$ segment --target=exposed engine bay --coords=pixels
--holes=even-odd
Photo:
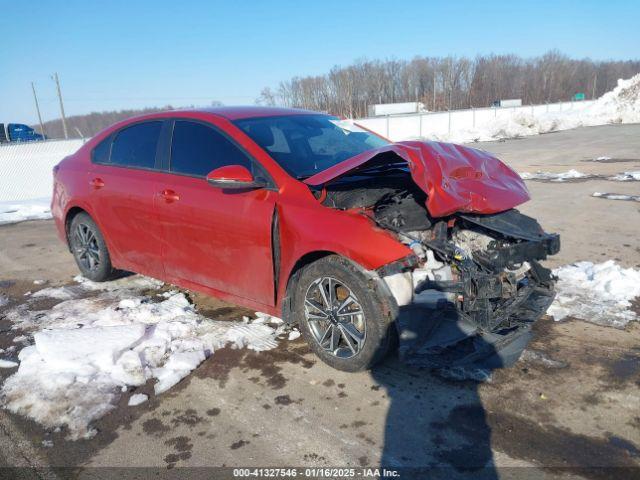
[[[364,166],[316,190],[317,197],[324,205],[334,208],[355,211],[367,216],[381,228],[391,232],[413,251],[413,255],[383,267],[377,272],[386,282],[400,307],[398,322],[401,356],[407,363],[449,371],[452,376],[469,377],[469,371],[479,371],[509,365],[516,361],[531,337],[530,326],[544,314],[554,298],[553,279],[550,271],[538,262],[558,252],[560,247],[559,235],[545,233],[537,221],[513,208],[497,213],[487,214],[457,212],[443,217],[433,218],[426,207],[427,194],[413,180],[406,163],[392,152],[386,152]]]

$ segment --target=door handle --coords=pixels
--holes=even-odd
[[[179,195],[174,191],[170,189],[166,189],[159,193],[165,200],[167,203],[171,203],[179,200]]]
[[[100,178],[96,178],[98,177],[91,179],[89,183],[94,189],[99,189],[104,187],[105,185],[104,181]]]

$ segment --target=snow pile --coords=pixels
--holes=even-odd
[[[523,180],[528,180],[562,182],[573,180],[596,179],[604,179],[612,181],[628,182],[631,181],[640,181],[640,171],[627,171],[608,177],[597,174],[587,174],[571,168],[570,170],[563,172],[536,171],[535,173],[523,172],[519,174]]]
[[[616,200],[631,201],[640,202],[640,195],[631,195],[611,193],[595,192],[591,196],[595,197],[612,200]]]
[[[571,316],[597,324],[622,328],[629,322],[636,319],[636,314],[630,309],[632,300],[640,295],[640,271],[632,268],[625,269],[616,264],[612,259],[600,264],[584,261],[558,268],[553,272],[559,279],[556,286],[557,296],[547,313],[554,316],[555,321],[561,320],[567,316]]]
[[[622,181],[624,182],[629,181],[640,181],[640,171],[625,171],[609,178],[610,180],[617,181]]]
[[[505,118],[493,118],[475,128],[468,128],[456,129],[454,124],[450,133],[441,134],[425,132],[424,137],[433,140],[446,141],[458,143],[465,143],[512,138],[517,138],[586,126],[622,123],[640,123],[640,73],[627,80],[619,79],[617,85],[612,91],[608,92],[588,106],[564,111],[533,114],[525,112],[519,112]],[[395,134],[396,140],[410,138],[415,133],[407,131],[407,135]]]
[[[44,198],[27,200],[16,202],[17,201],[0,202],[0,224],[13,223],[27,220],[46,219],[51,218],[50,202],[50,198]]]
[[[234,348],[247,348],[260,351],[277,347],[276,337],[286,331],[282,321],[261,313],[253,324],[245,317],[243,322],[213,321],[197,313],[184,294],[173,291],[157,293],[159,282],[141,277],[130,277],[102,284],[85,281],[69,287],[47,288],[31,296],[29,302],[7,313],[7,318],[14,323],[14,329],[25,329],[33,333],[34,344],[23,348],[19,355],[20,364],[17,372],[7,379],[1,390],[3,406],[13,412],[29,417],[49,428],[67,426],[70,439],[89,438],[97,433],[89,424],[114,409],[124,388],[141,386],[151,379],[157,379],[154,388],[156,396],[170,389],[218,349],[230,344]],[[38,311],[29,309],[41,296],[64,300],[49,310]],[[137,405],[146,400],[140,393],[130,398],[130,405]]]
[[[557,173],[551,172],[538,171],[535,173],[524,172],[519,174],[523,180],[536,180],[543,181],[562,182],[574,179],[587,179],[597,177],[597,175],[583,173],[574,169],[568,170],[570,171]]]

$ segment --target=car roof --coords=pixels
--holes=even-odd
[[[234,120],[261,117],[281,116],[290,115],[301,115],[320,114],[324,113],[309,110],[292,108],[269,107],[257,106],[225,106],[222,107],[191,109],[187,111],[198,111],[213,114],[224,117],[230,120]]]
[[[149,120],[171,116],[178,116],[185,114],[201,113],[219,116],[232,121],[242,119],[265,117],[297,115],[322,115],[327,113],[308,110],[291,108],[268,107],[254,106],[224,106],[226,107],[203,108],[193,108],[170,110],[143,114],[128,118],[118,123],[118,125],[123,125],[142,120]]]
[[[203,108],[196,108],[169,110],[138,115],[124,119],[108,127],[95,136],[100,138],[102,133],[110,132],[109,133],[137,122],[155,120],[170,117],[179,117],[182,115],[186,118],[190,117],[194,114],[214,115],[231,121],[250,118],[271,117],[295,115],[329,115],[324,112],[320,112],[309,110],[290,108],[251,106],[224,106],[226,107]]]

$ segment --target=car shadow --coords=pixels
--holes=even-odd
[[[380,463],[380,467],[399,471],[402,478],[468,478],[497,479],[491,446],[491,431],[479,392],[480,381],[475,380],[450,378],[442,373],[438,374],[431,368],[420,368],[409,365],[395,352],[370,372],[375,382],[374,389],[384,389],[389,400]],[[490,368],[483,364],[483,371],[490,374],[491,369],[500,366],[494,359]],[[487,344],[482,346],[490,355],[493,347]],[[396,325],[390,325],[391,334],[396,335]]]

